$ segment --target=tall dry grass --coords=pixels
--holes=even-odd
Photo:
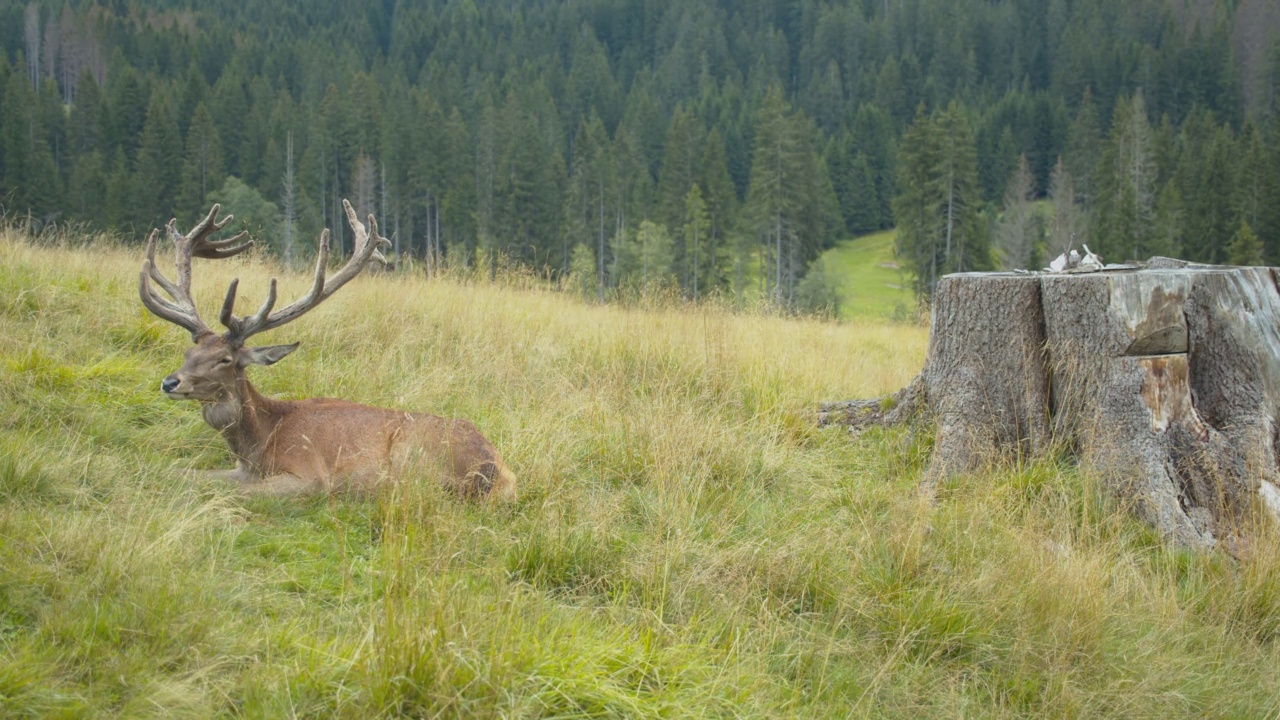
[[[1271,543],[1241,562],[1168,550],[1069,467],[1049,462],[965,478],[941,487],[938,505],[920,504],[912,491],[931,442],[925,429],[871,432],[856,441],[813,428],[817,401],[882,394],[907,383],[922,364],[926,333],[915,327],[823,323],[673,305],[628,308],[592,306],[511,275],[497,285],[456,276],[431,283],[395,276],[361,278],[305,318],[260,340],[304,343],[286,362],[252,373],[260,390],[283,397],[323,395],[470,418],[497,444],[520,477],[521,500],[509,508],[459,502],[434,487],[408,484],[377,498],[237,499],[223,486],[186,480],[186,468],[228,466],[229,453],[191,405],[162,399],[157,381],[179,364],[186,334],[146,314],[135,297],[139,249],[30,243],[10,233],[0,238],[0,716],[835,717],[1263,717],[1280,711],[1280,565]],[[254,259],[197,263],[197,297],[211,320],[227,282],[239,275],[245,307],[257,306],[274,267]],[[286,273],[282,295],[303,293],[307,278]]]

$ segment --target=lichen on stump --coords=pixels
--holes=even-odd
[[[1068,448],[1082,465],[1099,474],[1116,493],[1165,536],[1184,546],[1210,547],[1225,539],[1235,542],[1241,519],[1259,505],[1280,518],[1280,480],[1276,418],[1280,411],[1280,296],[1275,269],[1194,265],[1155,258],[1144,266],[1075,273],[969,273],[944,276],[935,292],[929,349],[923,371],[909,386],[885,401],[849,401],[824,405],[819,418],[823,424],[842,423],[856,427],[924,418],[936,423],[935,450],[922,482],[926,489],[949,477],[974,471],[1005,457],[1037,458],[1054,445]]]

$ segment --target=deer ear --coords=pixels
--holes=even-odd
[[[246,366],[252,364],[271,365],[279,361],[299,347],[299,342],[288,345],[281,345],[252,348],[243,348],[240,363]]]

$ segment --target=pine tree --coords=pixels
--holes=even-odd
[[[992,263],[989,240],[980,215],[983,202],[979,187],[975,142],[971,127],[963,109],[953,101],[936,119],[938,151],[938,164],[935,176],[943,220],[945,268],[947,272],[960,272],[991,269]]]
[[[244,88],[245,78],[240,64],[234,63],[227,67],[218,78],[211,91],[211,101],[208,105],[214,120],[223,151],[224,168],[227,173],[238,176],[241,171],[240,164],[240,154],[244,147],[245,130],[245,119],[250,110],[249,101]],[[341,226],[336,226],[334,232],[341,236]]]
[[[222,162],[221,146],[212,117],[204,103],[200,101],[195,108],[186,139],[186,150],[182,158],[182,175],[177,197],[177,215],[189,226],[203,214],[204,199],[213,189],[221,186],[225,178]]]
[[[613,227],[605,232],[609,237],[607,243],[599,243],[604,238],[597,236],[596,255],[599,285],[599,299],[603,300],[605,289],[617,285],[619,279],[613,269],[617,267],[617,254],[625,244],[630,230],[632,236],[636,224],[649,212],[655,190],[655,184],[644,156],[624,121],[615,133],[611,147],[608,152],[611,169],[611,190],[609,194],[616,199],[612,214]]]
[[[676,258],[674,241],[664,226],[647,220],[641,222],[636,234],[636,238],[640,249],[640,284],[643,292],[647,293],[670,286],[675,279],[673,270]]]
[[[1238,176],[1236,205],[1240,216],[1259,237],[1264,246],[1269,249],[1280,242],[1280,228],[1272,227],[1271,220],[1274,214],[1269,206],[1275,205],[1275,192],[1280,190],[1280,167],[1273,163],[1261,133],[1252,121],[1246,123],[1238,143]]]
[[[712,128],[707,137],[700,166],[701,170],[700,187],[704,192],[708,222],[706,244],[706,257],[707,269],[704,276],[706,284],[705,292],[724,285],[729,264],[727,255],[729,251],[728,235],[734,223],[738,202],[735,186],[729,172],[725,148],[717,128]]]
[[[70,109],[68,120],[68,149],[73,157],[79,157],[94,151],[104,151],[109,148],[110,118],[101,89],[89,71],[85,70],[78,80],[76,98]]]
[[[851,134],[852,150],[865,156],[875,182],[875,194],[879,202],[878,212],[879,224],[873,229],[882,229],[891,225],[893,217],[892,201],[897,193],[897,143],[891,120],[883,110],[872,105],[864,104],[859,107],[854,119]]]
[[[747,202],[747,211],[755,235],[760,239],[764,253],[765,285],[766,296],[779,305],[785,305],[803,270],[799,262],[799,240],[798,217],[802,205],[796,191],[802,170],[799,145],[801,141],[789,116],[790,110],[779,89],[775,86],[769,88],[760,111],[755,134],[756,143]]]
[[[101,230],[107,229],[107,225],[104,221],[103,213],[107,200],[107,176],[102,153],[96,149],[88,153],[79,155],[74,162],[69,180],[67,199],[67,207],[69,215],[76,220],[87,223],[93,228]]]
[[[147,230],[145,208],[140,207],[141,199],[123,147],[117,147],[107,179],[106,195],[104,213],[108,226],[134,234],[141,233]]]
[[[1239,224],[1237,202],[1237,159],[1234,140],[1229,126],[1219,124],[1212,112],[1198,108],[1189,118],[1182,128],[1183,151],[1179,159],[1176,180],[1183,203],[1186,232],[1185,252],[1188,259],[1200,262],[1221,263],[1226,260],[1226,247]]]
[[[1152,149],[1152,135],[1143,96],[1140,91],[1128,100],[1121,98],[1114,113],[1111,135],[1103,151],[1095,175],[1097,188],[1095,237],[1098,245],[1092,250],[1111,260],[1140,259],[1149,254],[1153,232],[1156,226],[1157,172]]]
[[[940,154],[939,140],[933,120],[920,105],[915,119],[903,134],[898,166],[899,170],[898,186],[900,191],[893,200],[893,213],[897,230],[895,250],[900,260],[906,264],[915,279],[916,295],[930,297],[937,281],[945,271],[945,260],[940,247],[941,226],[940,199],[934,190],[936,186],[935,174]]]
[[[328,191],[321,198],[321,207],[327,210],[327,225],[331,230],[335,254],[344,255],[346,244],[346,222],[342,215],[341,199],[350,190],[342,181],[347,178],[354,154],[350,134],[350,116],[347,98],[332,82],[326,87],[319,106],[319,116],[314,121],[311,143],[317,148],[318,171],[324,174],[319,184]],[[236,82],[229,81],[221,91],[230,101],[243,107],[246,103],[243,93]],[[219,131],[227,149],[234,141],[237,148],[242,144],[238,125],[235,138],[228,138],[224,133],[224,125],[219,123]],[[233,174],[235,167],[228,156],[227,170]],[[215,85],[215,95],[219,91]]]
[[[1020,156],[1017,170],[1009,180],[1004,196],[1002,213],[996,224],[996,236],[998,243],[1002,268],[1006,270],[1023,269],[1032,269],[1037,258],[1037,244],[1035,214],[1032,199],[1035,191],[1034,182],[1026,154]]]
[[[671,234],[683,236],[680,232],[685,215],[686,197],[690,189],[698,180],[701,155],[702,133],[701,122],[688,110],[682,106],[676,109],[669,126],[661,170],[658,181],[655,213],[658,220],[664,224]],[[688,250],[681,241],[677,248],[677,261],[683,268]],[[687,289],[689,279],[686,275],[681,281]]]
[[[696,182],[690,189],[686,197],[686,208],[683,227],[683,241],[685,260],[685,286],[690,289],[694,300],[698,300],[700,291],[705,292],[709,284],[707,280],[708,267],[715,267],[707,261],[710,255],[708,234],[710,223],[701,188]]]
[[[1264,248],[1262,243],[1246,221],[1241,221],[1237,230],[1230,240],[1226,249],[1226,260],[1228,264],[1244,266],[1256,266],[1264,264]]]
[[[1074,179],[1060,156],[1050,179],[1049,197],[1053,204],[1053,220],[1049,234],[1049,242],[1046,254],[1051,258],[1056,257],[1072,248],[1080,248],[1089,243],[1088,215],[1079,202]]]
[[[1103,143],[1102,131],[1097,108],[1090,89],[1086,88],[1075,117],[1068,131],[1068,137],[1065,155],[1066,168],[1074,179],[1077,195],[1086,203],[1094,202],[1095,196],[1094,174],[1101,158]]]
[[[135,157],[141,140],[141,136],[146,117],[150,92],[144,88],[132,67],[125,62],[122,68],[112,79],[108,88],[110,95],[109,105],[112,119],[112,150],[117,145],[123,148],[127,158],[132,162]]]
[[[615,260],[612,272],[620,287],[644,294],[667,287],[675,281],[673,270],[675,259],[673,240],[663,225],[644,219],[635,231],[626,231],[620,234],[614,243]]]
[[[285,163],[281,179],[280,198],[280,205],[282,226],[281,255],[286,266],[292,265],[294,251],[295,229],[297,224],[299,201],[299,189],[297,181],[295,166],[294,139],[292,131],[287,131],[286,138]],[[399,263],[400,257],[397,247],[394,260]],[[400,240],[397,234],[396,241]]]
[[[3,176],[0,180],[0,188],[7,196],[7,207],[19,213],[30,213],[38,219],[55,218],[60,211],[61,195],[60,176],[47,140],[47,135],[33,89],[19,73],[10,73],[3,97],[3,105],[0,109],[0,123],[3,133],[0,143],[3,160]]]
[[[855,235],[873,232],[883,226],[880,211],[882,203],[877,191],[875,178],[870,162],[864,153],[859,151],[848,168],[846,181],[847,195],[844,204],[846,212],[846,228]]]
[[[566,193],[564,240],[567,245],[586,244],[603,249],[614,224],[613,170],[609,153],[611,142],[599,117],[593,112],[580,125],[573,144],[574,156]],[[603,278],[597,276],[595,285],[599,288]],[[566,251],[566,264],[570,260]]]
[[[917,294],[927,297],[931,295],[938,279],[945,273],[989,269],[992,265],[989,233],[981,213],[982,201],[979,189],[975,141],[963,109],[955,102],[930,119],[921,106],[914,121],[903,136],[900,159],[899,194],[894,201],[894,214],[898,227],[897,251],[915,277]]]
[[[162,91],[158,89],[153,92],[142,134],[135,170],[137,186],[140,193],[140,219],[143,225],[160,227],[173,215],[176,195],[182,172],[182,151],[176,123],[167,100]]]
[[[1148,255],[1178,258],[1184,255],[1183,249],[1185,234],[1184,213],[1182,199],[1175,182],[1170,181],[1165,184],[1157,199],[1155,213],[1155,227],[1149,242]]]
[[[584,299],[596,299],[600,290],[597,280],[597,272],[595,255],[588,244],[580,243],[573,248],[569,271],[567,277],[567,286],[576,294]]]

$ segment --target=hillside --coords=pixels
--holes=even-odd
[[[1264,717],[1280,712],[1280,562],[1273,542],[1241,561],[1172,551],[1100,496],[1091,480],[1052,463],[984,474],[945,486],[936,507],[919,504],[912,490],[930,439],[904,430],[849,438],[814,429],[812,408],[821,399],[875,395],[901,386],[920,368],[927,338],[922,328],[862,322],[838,324],[676,307],[587,306],[515,274],[494,285],[458,277],[428,284],[411,277],[360,277],[318,310],[261,342],[303,342],[289,359],[252,375],[264,393],[292,397],[323,394],[471,418],[495,441],[520,477],[521,499],[509,509],[462,502],[418,485],[376,499],[240,500],[221,485],[186,480],[186,469],[227,466],[229,454],[192,405],[163,399],[157,387],[189,342],[185,333],[144,313],[135,294],[140,251],[98,242],[32,244],[0,234],[0,715],[6,717],[783,717]],[[197,299],[211,318],[227,281],[239,275],[244,306],[256,306],[275,267],[259,259],[197,264]],[[296,297],[309,280],[285,273],[281,296]]]
[[[1280,5],[1273,0],[862,0],[574,0],[373,2],[242,0],[0,1],[0,214],[136,237],[175,216],[187,227],[217,201],[282,258],[329,225],[339,245],[352,239],[342,225],[341,200],[379,214],[398,254],[446,256],[456,266],[497,258],[557,278],[592,267],[607,299],[659,281],[692,298],[765,296],[780,306],[806,305],[802,287],[816,259],[842,239],[897,228],[904,272],[926,296],[942,273],[993,269],[1001,259],[1054,255],[1075,236],[1106,258],[1172,256],[1208,263],[1280,262],[1280,144]],[[1054,228],[1020,222],[1027,203],[1050,198],[1063,209]],[[1244,253],[1233,239],[1247,226],[1261,246]]]
[[[904,273],[894,254],[894,234],[892,230],[842,241],[821,256],[825,269],[834,276],[840,289],[841,305],[841,316],[846,319],[877,319],[906,320],[914,315],[916,304],[909,277]]]

